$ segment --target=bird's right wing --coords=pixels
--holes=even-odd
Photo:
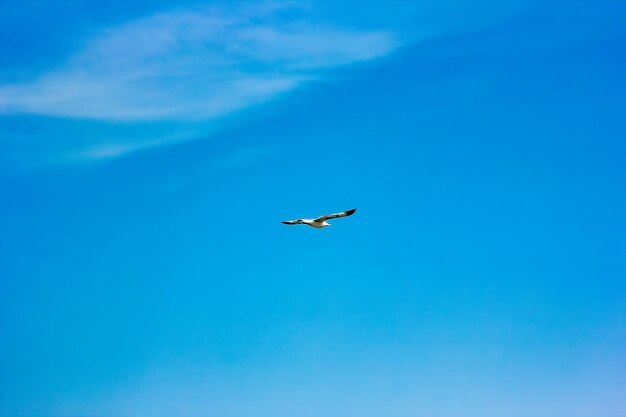
[[[321,216],[314,220],[317,222],[322,222],[330,219],[349,216],[353,214],[356,210],[356,208],[354,209],[349,210],[339,213]]]
[[[282,221],[281,223],[289,225],[303,224],[303,220],[301,219],[296,219],[298,220]]]

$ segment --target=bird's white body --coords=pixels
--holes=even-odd
[[[317,222],[313,219],[302,219],[302,221],[303,223],[316,228],[323,228],[329,226],[331,226],[331,224],[325,221],[321,222]]]
[[[346,217],[352,215],[357,209],[352,209],[344,212],[328,215],[321,216],[315,219],[301,219],[286,221],[284,221],[281,223],[290,225],[301,224],[305,224],[310,226],[316,228],[320,229],[332,225],[325,220],[342,217]]]

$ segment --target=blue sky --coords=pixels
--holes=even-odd
[[[0,337],[0,416],[15,417],[289,417],[415,417],[622,417],[626,408],[626,156],[625,5],[618,1],[514,1],[322,2],[306,1],[228,2],[30,1],[0,3]],[[282,226],[279,221],[354,208],[358,213],[323,230]]]

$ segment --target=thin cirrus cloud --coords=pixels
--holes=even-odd
[[[318,77],[324,69],[369,60],[389,54],[398,44],[391,32],[349,30],[310,21],[278,18],[275,10],[234,10],[204,9],[158,14],[105,30],[85,42],[83,49],[70,57],[63,66],[43,74],[37,79],[20,84],[0,86],[0,112],[7,114],[26,113],[71,118],[80,118],[111,121],[205,120],[223,116],[240,109],[266,101]],[[124,153],[119,148],[114,154]]]

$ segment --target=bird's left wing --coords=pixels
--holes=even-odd
[[[355,213],[356,209],[357,208],[349,210],[339,213],[321,216],[314,220],[317,222],[322,222],[330,219],[349,216]]]
[[[283,221],[281,223],[290,225],[301,224],[303,223],[303,220],[299,219],[295,220],[285,221]]]

